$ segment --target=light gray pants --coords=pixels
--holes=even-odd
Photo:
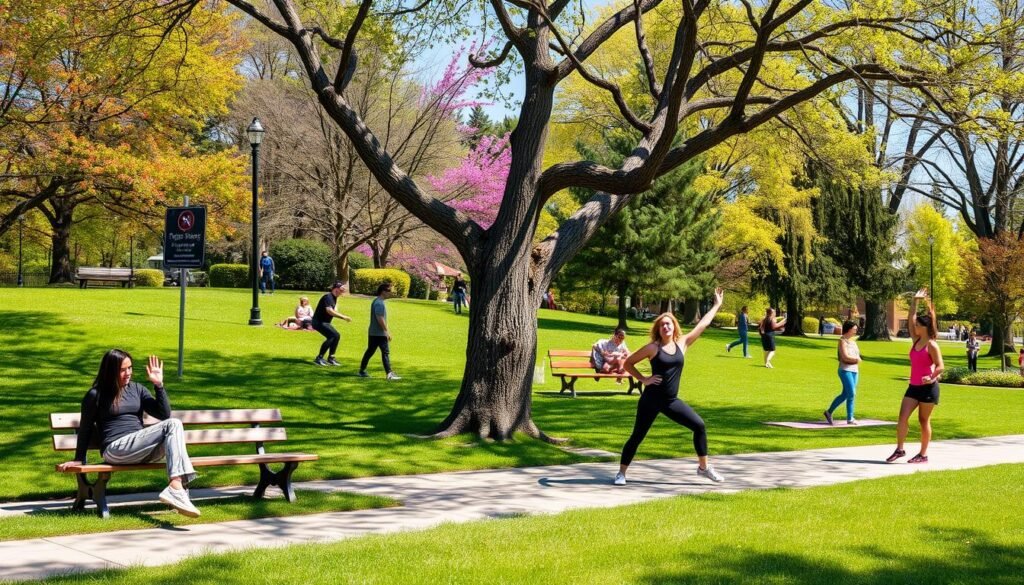
[[[165,420],[136,432],[122,437],[109,444],[103,453],[103,460],[111,464],[128,464],[149,463],[157,461],[166,455],[166,465],[169,478],[178,477],[186,484],[195,478],[196,474],[186,450],[183,427],[180,420],[174,418]]]

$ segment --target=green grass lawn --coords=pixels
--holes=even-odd
[[[385,382],[378,355],[370,365],[371,380],[356,377],[357,363],[365,347],[370,299],[342,297],[339,310],[355,316],[355,323],[340,323],[342,368],[318,368],[311,363],[322,339],[317,333],[285,331],[270,325],[293,311],[299,294],[283,292],[261,298],[265,327],[247,326],[251,296],[247,290],[191,289],[188,297],[184,380],[175,380],[179,292],[175,289],[0,289],[0,459],[5,466],[0,501],[72,495],[73,478],[53,472],[53,465],[72,454],[53,452],[47,413],[75,410],[95,375],[101,355],[111,347],[125,348],[141,362],[147,353],[157,353],[166,360],[167,384],[173,406],[179,409],[259,407],[281,407],[290,441],[269,448],[317,452],[322,459],[299,466],[295,480],[566,463],[582,459],[550,445],[525,438],[502,444],[476,442],[469,436],[440,441],[420,440],[450,411],[462,373],[467,316],[454,316],[449,304],[392,299],[389,311],[394,336],[391,359],[404,381]],[[838,391],[834,339],[780,339],[774,371],[759,367],[759,348],[750,361],[723,350],[733,332],[711,331],[689,352],[681,393],[707,421],[712,454],[801,449],[892,442],[892,426],[812,432],[765,426],[762,421],[817,418]],[[580,381],[578,400],[557,393],[558,383],[548,372],[547,383],[535,388],[533,410],[538,425],[550,435],[570,438],[573,445],[618,452],[632,427],[636,397],[623,394],[613,382]],[[935,439],[1019,433],[1024,413],[1024,391],[947,385],[934,418]],[[865,359],[857,401],[859,418],[894,418],[906,385],[908,344],[902,342],[861,344]],[[544,310],[539,316],[539,356],[549,348],[585,348],[612,328],[613,319]],[[687,432],[661,418],[639,451],[641,459],[693,455]],[[255,466],[208,469],[196,485],[254,484],[258,476]],[[162,471],[114,475],[110,491],[158,490],[165,480]],[[634,323],[627,343],[634,349],[643,343],[649,323]],[[966,363],[961,344],[947,346],[948,363]],[[194,456],[247,448],[194,448]],[[141,367],[135,378],[145,381]]]
[[[276,583],[434,584],[439,583],[543,583],[548,584],[621,583],[659,585],[674,583],[713,584],[752,583],[793,584],[1019,584],[1024,571],[1024,515],[1018,514],[1024,465],[1004,465],[962,471],[930,472],[809,489],[792,489],[679,497],[612,509],[574,511],[552,516],[524,517],[445,526],[421,532],[366,537],[330,544],[307,545],[197,557],[174,565],[51,579],[47,583],[158,583],[207,584],[263,582],[272,574]],[[987,495],[964,501],[962,493]]]
[[[109,519],[100,519],[94,510],[72,511],[67,509],[36,511],[20,516],[13,516],[0,520],[0,541],[149,528],[169,528],[234,520],[301,515],[397,506],[398,502],[389,498],[340,492],[327,492],[297,489],[295,502],[289,503],[280,497],[269,499],[254,499],[250,496],[235,496],[211,499],[198,499],[194,501],[203,514],[198,518],[190,518],[180,515],[167,506],[159,503],[111,507]]]

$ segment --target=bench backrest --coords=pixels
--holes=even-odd
[[[115,268],[105,267],[79,267],[77,273],[79,277],[130,277],[132,274],[132,268],[114,267]]]
[[[552,370],[561,369],[585,369],[592,370],[593,366],[590,362],[590,358],[591,352],[584,350],[562,350],[555,349],[547,351]]]
[[[172,411],[171,417],[181,420],[184,425],[203,426],[248,424],[253,426],[238,428],[185,430],[185,439],[187,444],[210,444],[257,443],[283,441],[287,439],[286,430],[280,427],[259,427],[264,423],[280,423],[282,419],[279,409],[230,409],[226,410],[186,410]],[[80,413],[50,413],[51,428],[55,430],[73,429],[77,431],[80,421]],[[56,434],[52,436],[55,451],[74,451],[77,445],[77,434]],[[159,420],[145,415],[143,421],[144,427],[156,424]],[[98,449],[100,445],[95,434],[90,449]]]

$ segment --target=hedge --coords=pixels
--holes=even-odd
[[[1004,372],[997,370],[984,370],[976,372],[971,372],[964,366],[950,368],[942,373],[942,381],[947,383],[980,386],[1024,388],[1024,377],[1020,376],[1016,369]]]
[[[273,258],[276,270],[275,276],[279,281],[282,288],[305,290],[325,290],[335,279],[335,269],[333,255],[329,247],[322,242],[300,239],[291,239],[274,243],[270,248],[270,256]]]
[[[164,282],[164,274],[162,270],[156,269],[135,269],[134,273],[135,277],[135,286],[140,287],[162,287]]]
[[[407,297],[411,282],[410,275],[402,270],[394,269],[380,269],[366,268],[354,270],[351,285],[352,292],[359,294],[375,295],[379,285],[385,282],[391,282],[393,289],[393,294],[398,297]]]
[[[803,333],[808,334],[818,334],[818,319],[814,317],[808,317],[804,316],[802,323],[802,329]]]
[[[249,266],[245,264],[216,264],[210,267],[209,274],[209,278],[210,286],[214,287],[233,288],[247,288],[251,287],[250,274]]]
[[[736,326],[737,319],[735,314],[729,312],[719,311],[714,317],[711,324],[715,327],[731,327]]]

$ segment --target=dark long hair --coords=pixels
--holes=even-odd
[[[937,325],[937,321],[934,308],[930,300],[926,299],[925,301],[927,305],[927,314],[916,314],[916,321],[918,324],[927,328],[929,339],[936,339],[938,334]]]
[[[122,364],[125,358],[131,359],[131,355],[126,351],[114,348],[110,350],[103,356],[98,373],[93,383],[93,387],[98,391],[98,402],[101,408],[107,408],[116,407],[120,401],[122,388],[118,384]]]

